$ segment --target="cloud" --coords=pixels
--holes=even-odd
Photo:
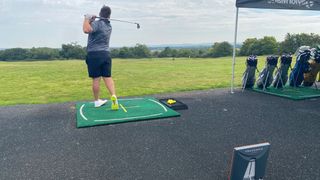
[[[241,9],[239,16],[239,33],[241,37],[240,40],[243,40],[249,37],[261,37],[267,35],[271,35],[276,37],[279,41],[283,39],[286,33],[303,33],[301,32],[310,33],[316,33],[318,32],[317,28],[320,24],[316,21],[319,19],[319,15],[313,13],[308,11],[286,10],[261,10]]]
[[[23,46],[53,46],[58,47],[63,43],[78,41],[81,45],[85,45],[87,36],[82,33],[82,29],[83,15],[89,13],[94,14],[98,13],[103,4],[109,5],[112,9],[112,18],[121,19],[131,21],[138,21],[141,25],[141,29],[137,30],[133,25],[116,22],[112,22],[113,28],[113,34],[111,40],[111,46],[126,46],[133,45],[137,43],[154,44],[181,43],[193,43],[227,41],[233,41],[235,20],[235,0],[200,0],[196,1],[188,0],[163,0],[159,1],[141,0],[110,0],[108,1],[102,0],[0,0],[0,12],[3,18],[0,19],[0,24],[5,24],[2,28],[4,32],[0,36],[1,40],[0,47],[13,46],[20,46],[23,38],[27,40]],[[238,38],[240,42],[250,37],[262,37],[266,35],[274,36],[281,41],[287,32],[295,33],[304,32],[318,32],[319,22],[318,24],[319,14],[312,11],[276,10],[240,9],[239,20],[239,36]],[[11,36],[7,36],[8,32]]]
[[[7,0],[0,0],[0,13],[7,13],[8,11],[7,4]]]
[[[56,7],[72,9],[77,9],[85,7],[89,7],[100,6],[106,1],[98,0],[58,0],[54,1],[50,0],[38,0],[43,4],[49,6]]]

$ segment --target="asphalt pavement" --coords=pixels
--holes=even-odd
[[[180,117],[117,124],[77,129],[76,125],[75,102],[60,104],[34,105],[23,105],[0,107],[0,180],[23,179],[81,179],[90,180],[103,179],[118,180],[135,179],[158,180],[179,179],[183,180],[190,179],[202,180],[211,179],[218,180],[227,178],[229,171],[233,148],[237,146],[267,142],[271,143],[271,149],[268,161],[265,179],[311,180],[320,179],[320,98],[296,101],[249,91],[242,92],[238,90],[235,94],[231,94],[228,89],[199,91],[169,94],[153,95],[157,98],[175,98],[187,104],[189,109],[180,111]]]

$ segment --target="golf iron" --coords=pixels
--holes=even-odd
[[[139,23],[127,21],[123,20],[113,19],[101,17],[94,17],[96,18],[108,20],[112,21],[116,21],[125,23],[136,24],[137,25],[137,29],[140,29],[140,24]]]

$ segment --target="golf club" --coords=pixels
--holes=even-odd
[[[125,21],[124,20],[112,19],[101,17],[95,17],[101,19],[106,19],[112,21],[116,21],[125,23],[136,24],[137,25],[137,29],[140,29],[140,24],[135,22]]]

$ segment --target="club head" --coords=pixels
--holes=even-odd
[[[140,29],[140,24],[137,23],[137,29]]]

